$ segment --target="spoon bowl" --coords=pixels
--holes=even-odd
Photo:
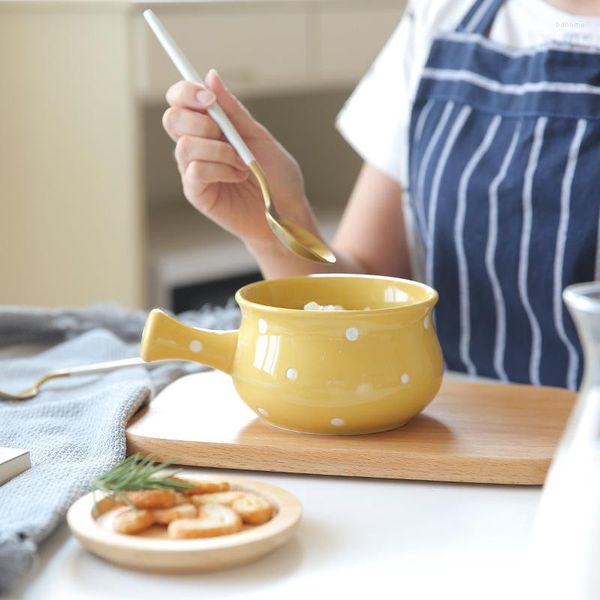
[[[300,256],[314,261],[332,264],[336,263],[336,257],[322,240],[297,223],[280,215],[273,204],[266,175],[258,163],[254,161],[249,167],[259,184],[265,205],[265,214],[267,222],[273,232],[280,241],[293,252]]]
[[[276,218],[267,210],[266,215],[267,221],[272,230],[281,242],[293,252],[298,255],[310,260],[332,264],[336,263],[336,257],[326,245],[314,235],[304,228],[291,220],[279,216]]]

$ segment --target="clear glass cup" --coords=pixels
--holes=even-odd
[[[529,553],[533,597],[587,600],[598,600],[600,596],[600,282],[573,285],[565,289],[563,298],[574,320],[584,352],[584,376],[575,405],[559,444],[547,476],[535,522]]]

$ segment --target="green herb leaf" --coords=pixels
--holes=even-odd
[[[173,479],[181,470],[177,470],[167,473],[161,473],[173,464],[169,462],[154,462],[151,454],[145,457],[140,454],[136,453],[125,460],[96,479],[91,482],[91,490],[98,490],[113,498],[117,495],[132,507],[132,503],[124,492],[152,489],[171,489],[175,491],[181,491],[195,488],[194,484]]]

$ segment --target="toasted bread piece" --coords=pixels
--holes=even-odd
[[[176,505],[171,508],[161,509],[156,509],[152,510],[152,513],[155,523],[167,525],[174,520],[178,519],[195,518],[198,513],[197,508],[189,503],[187,504]]]
[[[187,479],[177,476],[171,478],[173,480],[189,484],[194,486],[194,488],[184,489],[183,488],[182,493],[189,496],[197,494],[214,493],[227,491],[231,488],[229,482],[222,480],[203,480]]]
[[[107,496],[95,503],[92,513],[94,517],[99,516],[109,511],[126,505],[125,501],[121,497],[117,496],[111,497]]]
[[[195,505],[200,506],[204,504],[219,504],[227,506],[230,506],[234,500],[240,497],[244,492],[236,490],[230,490],[230,491],[214,493],[197,494],[192,496],[192,501]]]
[[[179,505],[186,504],[190,503],[190,498],[182,493],[178,492],[176,492],[176,494],[175,505]]]
[[[273,514],[273,506],[264,498],[252,493],[245,493],[231,503],[231,507],[242,519],[244,523],[258,525],[266,522],[270,520]]]
[[[173,539],[188,539],[213,537],[235,533],[241,530],[242,526],[242,521],[238,514],[229,508],[219,504],[205,504],[199,510],[198,518],[190,519],[178,519],[171,522],[168,526],[168,536]]]
[[[138,508],[147,509],[152,509],[169,508],[175,505],[176,499],[176,492],[170,489],[162,490],[151,490],[130,491],[126,493],[131,502]]]
[[[128,509],[121,512],[114,518],[114,529],[120,533],[129,534],[135,534],[144,530],[153,525],[154,521],[151,511],[147,510]]]

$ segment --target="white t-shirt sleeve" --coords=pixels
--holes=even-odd
[[[363,159],[398,182],[406,189],[408,185],[408,141],[411,111],[423,68],[427,60],[433,39],[440,30],[454,28],[474,0],[410,0],[398,26],[368,72],[361,81],[338,115],[336,125],[340,133]]]
[[[408,168],[408,133],[410,122],[410,112],[415,84],[415,39],[414,14],[409,4],[400,23],[370,69],[361,81],[338,115],[336,125],[339,131],[346,140],[364,160],[406,187]]]

